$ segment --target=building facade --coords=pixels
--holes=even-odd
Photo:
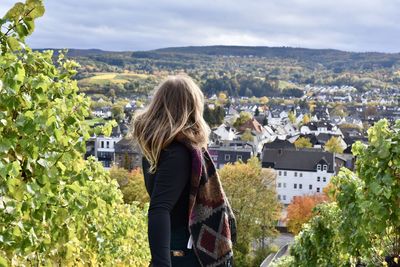
[[[293,197],[324,192],[323,188],[327,186],[332,176],[335,175],[335,164],[334,155],[331,153],[314,149],[264,149],[262,163],[263,168],[273,168],[276,172],[276,187],[278,200],[283,204],[287,205],[292,201]]]

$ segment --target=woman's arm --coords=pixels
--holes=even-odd
[[[148,215],[148,235],[152,258],[152,263],[154,267],[171,267],[170,250],[170,232],[171,228],[170,221],[170,213],[180,196],[186,184],[190,178],[191,171],[191,165],[190,154],[187,148],[180,144],[171,144],[168,149],[161,152],[158,166],[156,172],[153,190],[151,196],[150,205]]]

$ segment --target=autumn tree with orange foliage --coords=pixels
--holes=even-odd
[[[312,216],[312,212],[315,206],[320,203],[329,201],[328,195],[323,194],[314,194],[312,195],[296,196],[289,205],[287,209],[287,218],[286,216],[287,226],[289,231],[294,234],[298,234],[300,232],[302,225],[310,220]]]

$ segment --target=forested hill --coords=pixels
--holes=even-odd
[[[137,52],[133,54],[142,57],[146,55],[150,58],[167,54],[185,55],[222,56],[248,56],[263,57],[273,59],[294,59],[298,61],[312,62],[321,64],[328,68],[333,68],[346,64],[353,67],[376,68],[382,67],[387,68],[395,66],[400,66],[400,53],[359,52],[349,52],[331,49],[313,49],[303,48],[281,47],[249,46],[190,46],[186,47],[177,47],[165,48],[144,52]]]
[[[250,56],[273,57],[286,57],[299,58],[303,57],[326,56],[348,56],[352,52],[346,52],[338,50],[330,49],[312,49],[304,48],[282,47],[251,46],[228,46],[220,45],[218,46],[198,46],[176,47],[163,48],[154,50],[152,51],[159,52],[188,53],[191,54],[219,55],[232,56]]]
[[[114,65],[118,65],[131,61],[130,58],[155,60],[159,59],[170,60],[187,60],[199,57],[231,56],[242,57],[259,57],[269,59],[295,60],[299,63],[303,62],[307,65],[320,64],[329,69],[344,70],[388,68],[400,67],[400,53],[362,52],[350,52],[331,49],[312,49],[304,48],[282,47],[250,46],[226,46],[218,45],[216,46],[200,46],[172,47],[146,51],[133,51],[117,52],[105,51],[98,49],[69,49],[68,56],[75,57],[87,57]]]
[[[162,76],[184,71],[200,82],[204,91],[209,95],[225,90],[229,95],[248,96],[278,96],[282,95],[295,96],[302,95],[301,87],[309,84],[320,86],[352,86],[361,91],[377,88],[385,89],[400,88],[400,53],[389,53],[367,52],[362,53],[341,51],[332,49],[315,49],[280,47],[220,46],[192,46],[188,47],[175,47],[144,51],[134,51],[114,52],[95,49],[84,50],[76,49],[69,49],[68,56],[77,60],[82,66],[77,76],[82,90],[88,93],[96,93],[107,94],[112,89],[118,94],[130,94],[137,91],[145,92],[159,82]]]

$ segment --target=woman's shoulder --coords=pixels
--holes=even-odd
[[[186,156],[190,155],[190,151],[188,147],[186,147],[186,145],[176,140],[173,140],[172,142],[167,145],[163,150],[162,148],[161,154],[176,154],[184,156]]]
[[[173,141],[160,151],[160,159],[164,159],[166,157],[174,156],[179,158],[182,157],[186,158],[186,157],[190,156],[190,151],[188,147],[182,143],[176,140],[173,140]],[[148,162],[145,156],[143,155],[142,154],[142,159],[144,164],[148,164]]]

